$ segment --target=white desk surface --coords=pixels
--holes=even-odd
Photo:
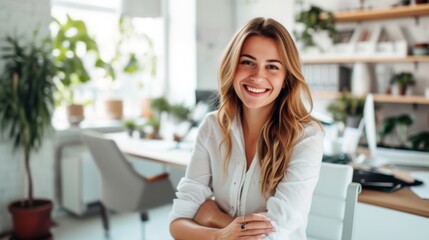
[[[174,141],[157,140],[133,138],[129,137],[126,133],[111,133],[104,136],[115,141],[120,149],[126,154],[137,157],[186,168],[191,158],[192,154],[189,144],[184,148],[177,149]],[[420,198],[409,189],[405,188],[392,193],[386,193],[378,191],[364,190],[362,192],[359,196],[359,202],[366,203],[422,216],[429,217],[429,200],[425,200]]]
[[[188,146],[177,148],[177,142],[172,141],[144,139],[129,137],[126,133],[123,132],[119,133],[113,133],[105,134],[106,137],[115,141],[121,151],[128,155],[164,163],[181,167],[186,167],[191,159],[192,153],[191,148]]]

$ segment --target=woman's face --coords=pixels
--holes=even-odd
[[[275,100],[284,86],[286,71],[284,64],[281,60],[278,48],[276,43],[273,39],[256,35],[246,39],[242,47],[239,60],[233,82],[235,92],[241,100],[244,106],[249,109],[271,109]]]

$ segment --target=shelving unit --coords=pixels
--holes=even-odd
[[[370,9],[347,11],[333,13],[337,23],[354,22],[394,19],[412,17],[429,16],[429,4],[417,4],[419,5],[402,6],[379,9]],[[306,57],[302,59],[302,64],[323,64],[346,63],[353,63],[357,62],[372,63],[429,63],[429,55],[427,56],[417,56],[395,57],[338,57],[332,56],[326,57]],[[422,96],[396,96],[381,94],[374,94],[374,101],[382,103],[392,103],[415,104],[429,104],[429,98]],[[320,99],[334,99],[339,97],[341,93],[335,92],[313,92],[312,97]]]
[[[393,19],[411,17],[425,16],[429,15],[429,4],[417,4],[419,5],[405,6],[401,6],[382,9],[363,10],[359,10],[339,12],[335,13],[334,16],[337,22],[348,22],[365,21],[374,20]]]
[[[428,104],[429,106],[429,98],[422,96],[397,96],[382,94],[374,94],[374,99],[376,102],[387,103],[393,103],[414,104]],[[314,98],[331,100],[339,97],[341,93],[335,92],[313,92],[312,95]]]
[[[302,63],[309,64],[332,63],[352,63],[356,62],[375,63],[398,63],[415,62],[413,63],[420,62],[429,62],[429,56],[408,56],[406,57],[374,57],[376,58],[368,57],[357,57],[349,58],[351,57],[343,58],[324,58],[320,57],[314,58],[304,58],[302,59]]]

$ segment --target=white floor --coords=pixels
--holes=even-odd
[[[135,214],[110,214],[110,237],[106,238],[103,231],[101,219],[99,214],[93,214],[82,218],[80,217],[69,216],[69,215],[56,218],[57,227],[52,228],[51,232],[56,240],[74,240],[79,239],[102,240],[123,240],[121,239],[133,240],[142,239],[141,234],[141,222],[137,213]],[[167,205],[149,211],[149,221],[145,223],[146,240],[169,240],[173,239],[170,235],[168,229],[168,215],[171,209],[171,205]]]

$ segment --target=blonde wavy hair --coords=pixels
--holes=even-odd
[[[237,113],[241,113],[243,107],[241,102],[234,90],[233,81],[239,59],[242,46],[244,42],[248,37],[256,35],[267,37],[273,39],[278,45],[282,62],[286,69],[285,86],[280,93],[275,102],[272,113],[267,121],[263,126],[261,138],[258,140],[257,151],[261,157],[259,161],[261,168],[261,192],[266,198],[275,191],[277,185],[282,179],[286,172],[293,148],[300,136],[306,124],[318,121],[311,116],[304,104],[303,99],[307,100],[311,110],[313,105],[309,89],[305,81],[301,71],[301,65],[298,53],[293,41],[287,30],[279,23],[272,19],[258,18],[254,18],[247,23],[242,29],[237,32],[230,42],[221,60],[218,79],[220,104],[217,116],[217,120],[224,137],[221,143],[226,145],[226,154],[224,157],[224,166],[225,170],[231,155],[232,145],[232,141],[230,132],[232,123]]]

